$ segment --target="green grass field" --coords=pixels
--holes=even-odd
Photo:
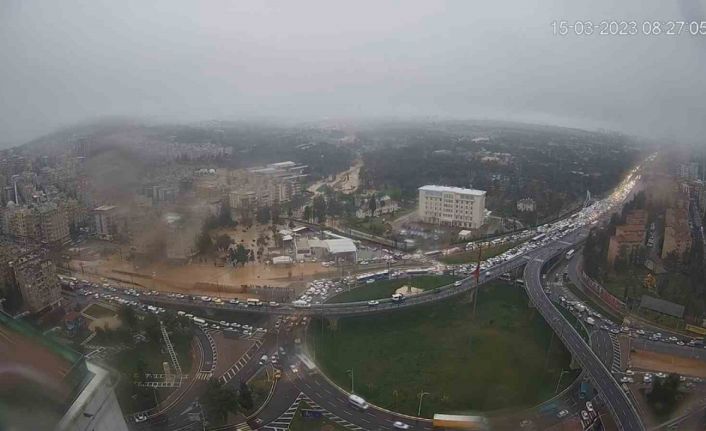
[[[339,294],[333,297],[329,302],[334,303],[365,301],[373,299],[381,299],[388,298],[399,288],[406,285],[425,290],[431,289],[452,283],[459,278],[449,275],[443,275],[441,276],[421,276],[417,277],[393,280],[383,280],[361,286]]]
[[[536,311],[528,307],[528,299],[523,290],[503,283],[493,283],[484,287],[480,295],[475,318],[473,318],[471,304],[459,298],[382,315],[350,318],[338,321],[338,330],[331,330],[325,323],[315,322],[309,332],[309,346],[322,370],[339,385],[350,391],[351,379],[346,370],[354,370],[355,392],[377,405],[416,416],[420,391],[429,392],[424,398],[422,415],[428,417],[435,413],[480,411],[531,406],[552,397],[561,370],[569,367],[570,356],[560,343],[553,342],[549,352],[551,330]],[[563,384],[568,385],[571,379],[563,379]]]
[[[477,262],[478,258],[478,250],[472,250],[441,257],[439,261],[446,264],[464,264]],[[503,253],[518,244],[517,242],[504,244],[482,249],[481,254],[483,260],[493,257]]]

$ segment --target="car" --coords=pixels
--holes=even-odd
[[[219,322],[220,325],[226,327],[230,326],[229,325],[229,323],[225,321],[223,321],[223,320]]]
[[[667,377],[667,374],[662,372],[657,372],[659,373],[655,373],[655,376],[662,379]]]
[[[281,370],[277,369],[276,369],[273,376],[275,380],[276,379],[280,379],[282,375],[282,374]]]
[[[628,368],[625,372],[626,375],[628,376],[632,376],[636,373],[633,370],[629,369]]]
[[[586,410],[582,410],[581,413],[581,417],[584,421],[588,421],[589,420],[589,416],[587,411]]]
[[[634,382],[633,378],[629,377],[623,377],[620,379],[620,383],[632,383]]]
[[[262,419],[258,418],[251,418],[247,420],[247,422],[248,426],[253,429],[260,429],[263,424],[263,423]]]
[[[290,366],[290,370],[294,373],[298,373],[298,369],[296,365],[292,364]]]
[[[588,412],[594,412],[594,408],[592,403],[591,401],[587,401],[585,404]]]
[[[371,300],[367,302],[368,306],[375,306],[379,305],[379,301],[377,300]]]
[[[645,331],[641,329],[639,329],[635,332],[639,335],[645,335]]]
[[[147,419],[147,417],[145,413],[139,413],[135,415],[134,419],[136,423],[141,423],[146,421]]]
[[[262,357],[260,359],[259,364],[262,365],[266,364],[269,360],[268,356],[266,355],[262,355]]]
[[[557,413],[557,418],[561,419],[567,416],[568,416],[569,412],[568,410],[561,410],[561,411]]]
[[[462,281],[456,281],[455,283],[454,281],[454,286],[457,287],[458,287],[462,285]]]
[[[410,425],[400,421],[396,421],[392,423],[394,429],[407,430],[411,428]]]
[[[267,304],[271,307],[278,307],[279,305],[279,303],[274,301],[271,301]]]

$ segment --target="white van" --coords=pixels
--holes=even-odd
[[[405,296],[399,293],[394,293],[391,297],[393,302],[399,302],[403,301],[404,297]]]
[[[369,404],[361,397],[357,395],[353,394],[351,394],[348,399],[349,402],[352,406],[361,410],[367,410],[369,406]]]

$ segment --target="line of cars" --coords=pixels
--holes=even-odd
[[[247,324],[242,324],[235,322],[228,322],[223,320],[217,321],[196,316],[194,314],[179,310],[177,312],[177,316],[189,320],[196,325],[204,328],[208,328],[216,330],[222,330],[236,333],[240,333],[245,336],[251,336],[257,333],[268,333],[266,328],[257,327]]]

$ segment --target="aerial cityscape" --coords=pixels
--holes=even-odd
[[[706,430],[706,149],[703,110],[703,63],[706,10],[703,3],[628,2],[614,7],[517,5],[517,10],[455,2],[341,3],[339,10],[324,2],[135,2],[49,3],[11,0],[0,8],[3,101],[0,112],[0,430],[121,431],[274,431],[483,430],[561,431]],[[616,12],[627,14],[625,37],[599,27]],[[589,73],[581,65],[589,59],[606,67]],[[507,58],[525,63],[522,76]],[[669,78],[658,72],[683,65]],[[648,51],[653,58],[625,58]]]

